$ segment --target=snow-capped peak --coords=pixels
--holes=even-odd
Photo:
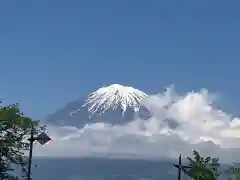
[[[123,111],[122,110],[123,114],[121,115],[124,115],[124,113],[128,107],[133,109],[134,111],[138,111],[139,109],[139,102],[143,99],[147,97],[148,95],[141,91],[133,88],[131,87],[123,86],[118,84],[114,84],[112,85],[100,88],[96,91],[90,94],[89,94],[88,98],[83,106],[84,106],[88,107],[88,111],[92,113],[93,114],[98,113],[96,114],[101,114],[105,112],[107,109],[112,108],[113,110],[120,107]]]

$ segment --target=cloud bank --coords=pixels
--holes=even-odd
[[[193,149],[197,149],[204,155],[221,156],[221,161],[237,160],[240,154],[240,119],[237,117],[233,117],[222,110],[217,108],[215,103],[217,98],[214,94],[211,94],[205,89],[198,92],[190,92],[184,95],[178,95],[172,87],[167,88],[165,92],[150,96],[140,103],[151,112],[152,117],[146,120],[136,119],[125,125],[114,125],[103,123],[89,124],[80,130],[75,127],[56,127],[48,125],[47,132],[53,140],[43,146],[36,144],[34,151],[34,156],[59,156],[63,157],[95,156],[122,157],[131,158],[176,158],[181,153],[184,155],[190,155]]]

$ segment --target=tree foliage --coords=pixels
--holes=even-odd
[[[27,158],[25,155],[26,151],[29,150],[29,143],[27,140],[30,136],[32,128],[34,129],[34,134],[38,134],[44,127],[39,126],[38,121],[35,121],[30,118],[25,116],[20,110],[18,104],[11,104],[13,105],[4,106],[0,107],[0,176],[2,180],[7,179],[15,179],[15,177],[10,173],[13,172],[12,166],[20,166],[24,177],[27,171],[27,167],[28,163]]]
[[[184,168],[184,173],[188,175],[191,178],[197,180],[216,180],[218,174],[217,173],[217,167],[219,166],[218,159],[210,157],[204,157],[200,156],[199,152],[195,150],[193,152],[193,158],[189,157],[187,158],[189,162],[187,166],[190,167],[185,169]]]

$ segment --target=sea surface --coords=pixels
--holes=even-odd
[[[33,159],[32,178],[34,180],[177,180],[177,169],[173,167],[174,161],[154,161],[140,160],[112,159],[90,158],[76,158],[62,159],[45,158],[41,159]],[[182,180],[189,179],[183,176]]]
[[[173,165],[177,163],[177,160],[164,160],[159,161],[147,160],[139,160],[119,159],[97,158],[42,158],[35,159],[34,157],[32,167],[32,180],[177,180],[178,171]],[[240,180],[240,163],[235,164],[222,164],[218,167],[218,171],[220,175],[217,180]],[[182,180],[190,180],[187,176],[182,173]],[[17,168],[15,172],[19,175]]]

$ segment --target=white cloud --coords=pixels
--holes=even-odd
[[[154,115],[149,120],[142,120],[136,119],[127,124],[114,126],[109,124],[99,123],[85,126],[82,130],[74,127],[58,127],[48,126],[48,133],[53,140],[44,146],[35,145],[34,154],[41,156],[83,156],[90,155],[109,156],[150,158],[171,157],[175,158],[181,153],[188,156],[194,148],[200,150],[202,154],[220,156],[222,160],[229,160],[236,159],[240,154],[240,125],[240,118],[234,117],[215,107],[214,101],[216,100],[216,96],[212,95],[206,89],[199,92],[191,92],[181,96],[176,93],[173,88],[168,88],[165,92],[155,95],[150,96],[141,103]],[[169,121],[179,125],[174,128],[170,126]]]

